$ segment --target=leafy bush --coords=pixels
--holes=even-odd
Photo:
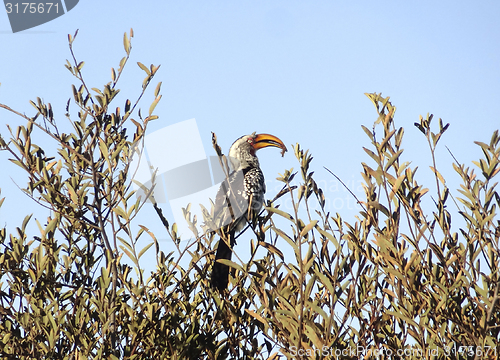
[[[24,191],[36,203],[51,210],[47,223],[38,225],[41,236],[28,237],[26,230],[30,214],[12,235],[0,230],[0,352],[4,358],[35,359],[83,359],[244,358],[248,359],[287,358],[355,358],[380,356],[386,358],[496,358],[500,334],[499,277],[499,248],[500,224],[496,211],[500,198],[493,179],[499,172],[500,137],[496,130],[488,144],[477,142],[484,154],[474,170],[456,161],[453,165],[463,182],[457,191],[450,190],[435,164],[435,148],[448,127],[439,120],[437,133],[431,129],[432,115],[415,124],[427,140],[436,181],[433,212],[423,209],[422,200],[432,192],[418,183],[417,170],[403,160],[403,128],[394,125],[395,107],[379,94],[367,94],[379,115],[372,129],[363,126],[371,146],[365,149],[369,162],[361,165],[365,198],[356,200],[362,209],[355,223],[346,222],[340,214],[330,214],[325,207],[325,196],[313,177],[312,156],[297,145],[293,148],[301,170],[284,172],[279,178],[284,188],[268,203],[251,238],[249,262],[233,262],[228,292],[219,293],[211,288],[209,282],[214,256],[215,235],[204,235],[183,248],[175,231],[155,203],[155,209],[178,250],[165,255],[154,235],[143,225],[136,234],[131,223],[143,206],[152,206],[143,199],[135,200],[129,159],[135,145],[143,139],[148,123],[158,117],[152,113],[161,97],[159,82],[147,117],[131,118],[159,67],[138,65],[146,74],[140,94],[135,101],[126,100],[123,108],[110,107],[119,91],[117,85],[130,56],[132,31],[124,37],[125,56],[103,89],[89,88],[82,75],[83,63],[75,60],[72,35],[68,38],[73,61],[66,66],[79,82],[73,89],[72,105],[78,107],[76,116],[66,109],[73,131],[64,134],[58,126],[51,105],[41,101],[31,102],[37,112],[32,118],[1,104],[3,108],[25,119],[26,125],[10,130],[9,140],[2,136],[0,146],[29,177]],[[140,258],[153,246],[158,269],[147,277],[140,266]],[[40,134],[47,134],[57,149],[53,154],[35,143]],[[454,207],[466,226],[453,230],[448,207]],[[294,207],[290,214],[280,208],[280,202],[288,196]],[[151,236],[151,243],[143,249],[136,248],[140,236]],[[188,258],[189,266],[180,266],[181,260]]]

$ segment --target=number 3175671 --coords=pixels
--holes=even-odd
[[[9,14],[13,12],[16,13],[32,13],[30,14],[39,13],[50,13],[52,12],[59,13],[59,8],[58,3],[21,3],[5,3],[7,13]]]

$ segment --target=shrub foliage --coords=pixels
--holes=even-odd
[[[153,233],[144,226],[134,228],[131,223],[143,206],[153,206],[144,199],[137,200],[132,185],[131,153],[143,138],[149,122],[155,120],[154,109],[161,97],[159,82],[146,117],[135,110],[160,66],[138,64],[146,75],[137,98],[116,107],[119,81],[131,52],[132,31],[124,36],[125,55],[103,88],[90,88],[83,77],[83,62],[77,61],[73,51],[74,36],[68,36],[72,60],[65,65],[77,81],[65,115],[72,129],[65,133],[58,124],[51,105],[39,99],[31,102],[36,114],[30,117],[0,103],[0,107],[23,118],[27,125],[10,128],[0,139],[0,146],[27,175],[27,185],[22,189],[37,205],[51,210],[45,223],[36,222],[40,234],[28,236],[29,214],[14,234],[0,229],[0,353],[3,358],[36,359],[122,359],[204,358],[211,359],[344,358],[379,357],[394,359],[496,358],[500,336],[499,251],[500,223],[496,210],[500,203],[495,180],[499,174],[500,136],[496,130],[488,143],[476,142],[484,156],[469,167],[454,160],[453,166],[461,179],[460,189],[450,189],[436,166],[435,149],[448,126],[428,115],[415,124],[429,147],[429,159],[436,181],[427,188],[418,181],[417,169],[404,159],[403,144],[404,129],[394,124],[395,107],[379,94],[366,94],[376,108],[377,118],[372,128],[362,127],[369,139],[366,163],[361,163],[364,195],[360,200],[352,194],[361,209],[354,222],[328,212],[323,191],[314,180],[311,155],[297,144],[294,149],[299,171],[286,170],[278,177],[284,187],[265,207],[254,232],[247,231],[249,260],[231,262],[232,274],[228,291],[221,294],[210,287],[211,268],[214,261],[214,235],[203,235],[188,245],[180,242],[174,224],[170,225],[157,206],[153,205],[178,251],[165,254]],[[155,253],[156,271],[145,275],[139,260],[147,251]],[[279,208],[285,198],[294,205],[291,213]],[[145,249],[136,247],[141,236],[150,238]],[[452,215],[459,218],[460,228],[452,227]],[[50,146],[42,147],[36,143],[49,138]]]

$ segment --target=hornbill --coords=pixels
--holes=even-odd
[[[264,203],[265,185],[264,176],[255,152],[259,149],[271,146],[281,148],[283,156],[287,149],[283,142],[273,135],[252,133],[254,134],[243,136],[236,140],[230,148],[228,156],[232,166],[231,171],[221,185],[217,193],[215,201],[215,214],[222,226],[217,230],[220,236],[215,261],[213,267],[211,281],[212,286],[221,291],[227,288],[228,284],[229,267],[216,260],[223,259],[231,260],[232,248],[235,243],[235,234],[243,230],[248,223],[252,223],[256,218]]]

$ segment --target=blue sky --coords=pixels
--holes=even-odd
[[[451,167],[452,160],[443,145],[447,145],[459,160],[467,164],[481,155],[480,149],[472,143],[476,140],[488,142],[493,131],[500,127],[500,3],[496,1],[427,1],[413,2],[391,1],[169,1],[139,1],[101,2],[80,0],[79,4],[64,16],[32,29],[12,35],[6,12],[0,14],[0,102],[31,115],[35,113],[28,101],[38,96],[51,103],[60,122],[64,122],[65,103],[71,95],[71,85],[76,81],[63,66],[70,56],[67,44],[67,34],[80,30],[74,46],[78,60],[85,60],[84,75],[91,87],[101,87],[110,80],[110,67],[116,67],[124,54],[122,42],[124,32],[134,29],[132,57],[120,86],[123,97],[134,98],[140,91],[143,73],[134,63],[162,65],[155,81],[162,81],[162,99],[155,111],[161,118],[151,124],[150,131],[195,117],[207,152],[211,151],[210,141],[213,130],[225,152],[237,137],[254,131],[275,134],[288,145],[299,143],[313,154],[316,179],[329,185],[325,192],[330,199],[345,199],[347,194],[322,167],[328,167],[350,185],[360,180],[361,163],[370,161],[361,148],[370,145],[360,125],[371,127],[376,117],[375,108],[363,94],[367,92],[381,92],[397,106],[396,125],[405,127],[405,151],[403,159],[419,166],[419,181],[434,190],[435,183],[428,168],[432,161],[424,137],[413,125],[421,114],[431,113],[451,125],[438,150],[438,167],[454,189],[458,180]],[[8,162],[6,153],[0,153],[2,196],[7,197],[0,213],[0,223],[13,230],[27,213],[45,214],[16,188],[12,180],[24,186],[25,176]],[[267,149],[258,153],[267,179],[271,183],[268,193],[272,196],[273,180],[280,171],[298,166],[291,151],[283,159],[275,149]],[[7,136],[5,124],[18,125],[21,119],[0,110],[0,134]],[[353,211],[338,201],[330,210],[352,218]],[[150,91],[142,104],[146,110],[153,96]],[[159,224],[145,224],[155,229]],[[351,186],[358,195],[357,186]]]

